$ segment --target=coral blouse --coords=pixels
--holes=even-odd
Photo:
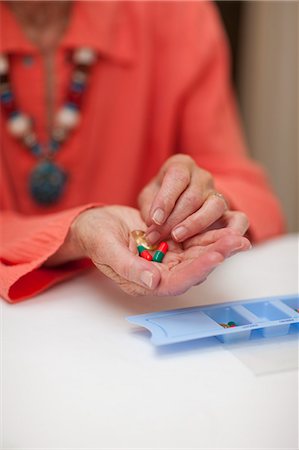
[[[201,167],[211,172],[215,178],[216,188],[228,198],[233,208],[243,210],[250,218],[252,239],[257,242],[278,234],[283,231],[283,220],[277,200],[271,191],[262,169],[247,157],[230,82],[228,46],[215,6],[206,2],[101,2],[75,1],[73,6],[70,24],[55,54],[55,108],[63,102],[72,69],[68,56],[72,49],[84,46],[95,48],[100,58],[93,68],[83,107],[81,123],[56,156],[56,160],[70,175],[64,195],[54,206],[40,207],[33,201],[27,189],[28,176],[36,162],[35,158],[8,133],[5,119],[1,116],[1,164],[0,185],[1,199],[1,295],[10,302],[16,302],[34,295],[55,283],[76,273],[86,266],[86,261],[72,262],[52,268],[44,267],[42,263],[61,246],[75,217],[84,210],[98,204],[118,204],[135,206],[138,194],[142,188],[157,172],[166,159],[177,152],[190,154]],[[0,51],[10,55],[12,83],[20,108],[34,118],[39,139],[47,140],[45,97],[45,65],[39,50],[28,41],[14,17],[5,4],[1,3],[1,42]]]

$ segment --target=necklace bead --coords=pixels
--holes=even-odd
[[[88,48],[80,48],[74,52],[73,59],[75,63],[89,66],[93,64],[95,62],[96,56],[95,52],[92,49]]]
[[[78,124],[80,117],[79,111],[69,106],[65,106],[58,112],[57,119],[57,124],[62,127],[64,127],[69,130],[74,128]]]
[[[41,162],[35,167],[31,173],[29,182],[29,186],[31,194],[37,203],[44,205],[49,205],[56,202],[61,196],[64,190],[67,177],[65,171],[51,161],[46,160]]]
[[[33,124],[30,117],[19,111],[11,85],[9,70],[9,59],[5,54],[0,54],[0,99],[2,108],[7,118],[7,128],[11,135],[19,140],[39,161],[31,173],[29,179],[29,190],[32,197],[38,204],[49,205],[59,200],[64,190],[67,179],[66,171],[54,163],[53,158],[55,154],[68,137],[70,133],[80,122],[81,117],[80,108],[86,88],[91,66],[96,60],[96,54],[92,49],[86,48],[79,48],[73,52],[73,59],[74,65],[69,86],[64,105],[57,112],[55,118],[55,124],[48,141],[45,145],[39,142],[36,135],[33,130]]]
[[[31,127],[31,122],[28,116],[25,115],[21,113],[17,113],[9,118],[8,123],[8,128],[10,132],[14,137],[21,138],[23,137],[30,131]]]

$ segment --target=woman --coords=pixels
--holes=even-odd
[[[229,59],[226,41],[215,7],[208,2],[16,2],[1,2],[1,100],[3,112],[1,119],[2,160],[1,174],[2,243],[1,250],[2,296],[13,303],[27,298],[91,265],[90,260],[104,273],[116,281],[125,291],[133,294],[176,295],[203,281],[211,271],[227,257],[250,246],[245,234],[255,243],[283,232],[283,221],[279,206],[260,167],[248,159],[239,124],[229,80]],[[168,239],[170,248],[162,264],[156,264],[139,257],[129,232],[136,229],[143,229],[150,244]]]

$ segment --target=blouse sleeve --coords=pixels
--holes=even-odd
[[[0,214],[1,247],[0,252],[0,295],[13,304],[37,294],[50,286],[74,275],[86,268],[91,266],[91,262],[87,259],[69,262],[55,267],[46,267],[42,264],[61,247],[68,233],[69,228],[75,218],[83,211],[98,205],[89,204],[52,214],[37,216],[26,216],[10,211],[5,211]]]
[[[209,171],[215,179],[216,189],[224,195],[229,201],[232,209],[243,211],[247,214],[250,222],[250,236],[255,243],[279,234],[284,231],[284,221],[281,209],[278,201],[271,189],[265,173],[259,165],[249,159],[240,126],[236,104],[230,81],[230,59],[226,39],[215,6],[205,2],[200,7],[201,15],[200,26],[194,29],[193,48],[189,45],[189,64],[197,68],[193,80],[192,86],[185,97],[182,110],[181,121],[180,148],[194,158],[199,166]],[[197,48],[200,52],[199,63],[195,65]]]

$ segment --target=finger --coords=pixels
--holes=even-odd
[[[239,235],[227,235],[211,244],[209,250],[216,251],[221,254],[224,258],[228,258],[234,254],[250,249],[251,245],[247,238],[245,238]]]
[[[226,217],[224,217],[227,223],[227,227],[238,232],[242,235],[244,235],[248,229],[249,227],[249,221],[245,213],[237,211],[228,211],[223,215]]]
[[[189,184],[191,177],[191,170],[182,163],[174,163],[169,166],[164,175],[160,189],[155,197],[151,208],[150,215],[153,222],[158,225],[162,225],[167,219],[179,197]]]
[[[227,228],[219,230],[212,230],[207,232],[202,235],[198,235],[188,240],[184,244],[184,248],[188,255],[188,257],[192,257],[198,253],[199,249],[201,249],[201,251],[205,251],[205,246],[208,251],[216,251],[222,254],[226,258],[238,252],[247,250],[251,248],[251,245],[248,239],[244,237],[232,230]]]
[[[207,228],[222,216],[227,208],[226,203],[222,196],[214,194],[209,195],[207,199],[201,208],[181,223],[176,226],[172,231],[172,236],[175,241],[181,242],[203,231]]]
[[[185,220],[189,216],[199,209],[203,201],[200,196],[196,193],[194,189],[189,187],[181,196],[167,220],[162,226],[158,226],[154,224],[149,227],[146,233],[146,239],[150,244],[154,244],[158,241],[162,239],[167,239],[170,235],[172,229],[178,224]]]
[[[236,231],[230,228],[222,228],[220,229],[215,229],[209,230],[194,236],[193,237],[186,240],[183,244],[184,249],[186,250],[191,247],[196,246],[200,246],[202,247],[207,246],[226,236],[235,234],[239,234]]]
[[[133,254],[125,244],[118,242],[113,238],[113,239],[106,241],[105,249],[102,249],[102,256],[100,262],[93,261],[98,267],[102,264],[110,266],[113,270],[115,272],[124,279],[137,284],[151,290],[155,289],[158,285],[161,277],[159,269],[152,263],[138,256]]]
[[[208,252],[189,262],[183,263],[176,266],[169,274],[169,276],[162,278],[161,282],[156,293],[158,295],[179,295],[187,291],[191,287],[205,280],[209,273],[223,261],[223,256],[216,252]]]
[[[212,191],[207,179],[202,171],[197,170],[192,172],[191,179],[189,185],[179,198],[169,216],[162,226],[158,226],[154,223],[147,231],[146,236],[149,243],[153,244],[162,239],[167,239],[170,235],[172,229],[200,208],[208,196]]]
[[[152,222],[152,219],[150,215],[151,207],[152,209],[153,200],[156,196],[158,192],[159,188],[159,184],[154,180],[153,180],[142,190],[138,198],[138,204],[141,216],[143,220],[147,225],[148,226],[150,226]]]

